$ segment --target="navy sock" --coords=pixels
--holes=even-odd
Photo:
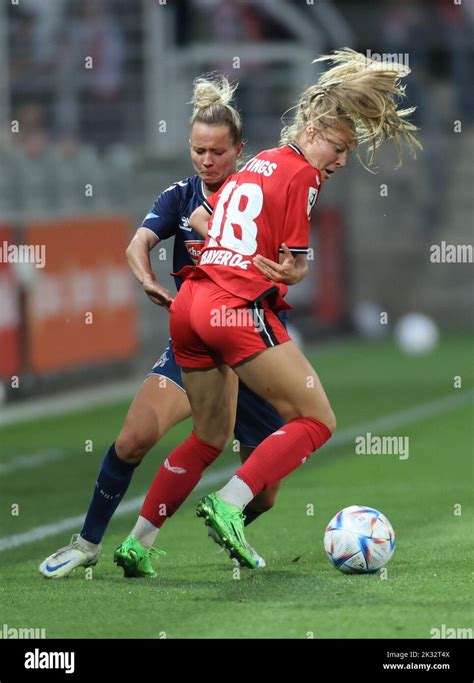
[[[106,453],[99,472],[94,492],[81,533],[81,537],[94,544],[99,544],[104,536],[106,529],[115,511],[127,490],[137,464],[130,464],[118,458],[114,442]]]
[[[253,522],[262,514],[263,514],[263,511],[254,511],[250,509],[246,508],[244,511],[245,520],[244,521],[244,526],[247,526]]]

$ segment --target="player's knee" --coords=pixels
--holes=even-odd
[[[193,429],[200,440],[222,451],[224,450],[226,446],[232,438],[234,425],[233,420],[226,421],[226,424],[217,424],[213,421],[209,421],[203,422],[205,421],[200,422],[197,426],[195,422]]]
[[[229,442],[231,442],[234,437],[234,427],[232,424],[232,426],[223,436],[223,441],[225,438],[224,445],[222,446],[222,450],[226,447]]]
[[[124,430],[119,436],[116,441],[115,447],[117,455],[120,459],[131,464],[135,464],[141,461],[157,442],[157,439],[149,435],[143,434],[135,430]]]
[[[336,430],[337,422],[336,417],[333,411],[329,408],[327,412],[323,417],[318,419],[325,424],[333,435]]]
[[[292,406],[285,410],[279,411],[285,421],[288,422],[305,417],[316,420],[322,423],[330,430],[331,434],[334,434],[336,427],[336,417],[329,404],[323,408],[319,405],[315,406],[300,406],[297,408]]]
[[[216,434],[218,433],[208,432],[210,433],[202,432],[200,433],[196,432],[199,439],[205,443],[212,446],[218,450],[223,451],[230,439],[229,435],[224,433]]]
[[[214,438],[209,441],[206,442],[213,446],[220,451],[223,451],[228,443],[229,439],[225,438]]]
[[[336,429],[336,417],[329,403],[322,407],[320,405],[309,411],[305,416],[306,417],[311,418],[320,422],[326,426],[333,435]]]

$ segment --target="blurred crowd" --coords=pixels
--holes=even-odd
[[[9,168],[26,174],[25,158],[31,160],[31,182],[24,184],[23,194],[29,198],[34,191],[37,160],[42,159],[51,173],[62,176],[63,190],[52,198],[59,205],[70,200],[67,184],[75,185],[84,176],[84,169],[96,168],[99,179],[109,165],[112,172],[131,163],[129,151],[143,144],[142,113],[144,96],[143,4],[117,0],[22,0],[19,5],[7,4],[10,107],[13,118],[21,127],[15,136],[4,130],[0,138],[0,154],[8,156]],[[439,113],[431,98],[431,84],[447,83],[452,92],[455,117],[467,124],[473,122],[474,98],[472,87],[474,0],[463,0],[462,5],[455,5],[452,0],[385,0],[368,6],[355,0],[334,0],[332,4],[352,28],[356,42],[352,47],[365,52],[370,47],[373,52],[408,53],[413,71],[408,92],[409,100],[418,106],[417,123],[436,126]],[[211,44],[297,40],[289,22],[275,12],[272,0],[166,0],[174,9],[174,43],[181,48],[196,40]],[[239,102],[244,118],[263,116],[262,108],[282,112],[284,108],[271,92],[267,98],[255,96],[263,75],[260,64],[247,62],[239,71]],[[14,174],[0,171],[0,206],[16,202]],[[306,0],[285,0],[289,11],[304,13],[305,21],[317,22],[317,15],[309,10]],[[212,65],[216,69],[236,77],[230,61]],[[335,49],[328,36],[324,51]],[[120,193],[120,183],[115,183],[115,191]],[[271,68],[267,65],[267,74],[271,80]],[[285,102],[285,93],[280,93],[281,102]],[[114,196],[113,189],[103,196]],[[38,202],[42,192],[36,192]]]
[[[45,111],[45,123],[56,133],[75,133],[81,140],[104,146],[127,138],[125,109],[131,94],[130,84],[135,80],[140,81],[142,29],[141,3],[127,3],[122,0],[23,0],[19,5],[8,4],[8,24],[9,76],[13,109],[26,102],[40,103]],[[472,118],[472,87],[474,0],[463,0],[462,5],[455,5],[452,0],[385,0],[370,8],[356,0],[334,0],[333,4],[350,23],[360,44],[352,46],[365,51],[369,45],[374,52],[408,52],[419,83],[429,77],[449,79],[456,92],[457,107],[462,117]],[[284,18],[274,12],[271,0],[168,0],[175,10],[175,44],[183,46],[197,39],[213,44],[294,40],[295,36]],[[307,0],[286,0],[288,8],[304,13],[305,20],[317,22],[317,14],[308,10]],[[367,14],[375,18],[379,30],[369,36],[364,36],[364,24]],[[214,66],[233,75],[230,63]],[[93,68],[84,67],[85,55],[92,60]],[[323,49],[328,50],[336,47],[328,43]],[[238,77],[243,78],[246,72],[241,70]]]
[[[140,12],[125,8],[123,3],[110,3],[105,0],[42,0],[41,4],[33,0],[23,0],[19,5],[8,4],[8,72],[12,130],[1,131],[0,144],[0,207],[4,210],[54,211],[99,209],[110,206],[124,196],[132,167],[131,136],[127,136],[127,130],[134,132],[127,120],[128,99],[138,100],[134,78],[129,78],[127,69],[133,66],[141,35],[133,35],[140,27]]]
[[[120,24],[120,18],[104,0],[84,0],[80,3],[63,0],[45,0],[41,3],[24,0],[19,6],[9,6],[9,39],[10,81],[13,109],[27,102],[41,102],[48,125],[56,128],[56,133],[76,133],[83,140],[105,145],[120,140],[123,126],[121,95],[124,87],[126,42],[125,28]]]
[[[381,24],[382,30],[381,35],[384,51],[409,53],[413,76],[412,100],[417,101],[419,122],[427,121],[433,113],[430,107],[428,83],[430,79],[448,81],[453,89],[455,110],[457,117],[467,123],[472,122],[474,115],[474,95],[472,86],[474,62],[474,4],[473,0],[466,0],[460,5],[450,0],[385,0],[385,9]]]
[[[46,107],[41,104],[29,103],[18,105],[13,114],[18,131],[6,138],[0,146],[0,210],[14,216],[23,211],[38,218],[56,212],[64,214],[95,211],[116,207],[119,212],[127,201],[134,158],[131,148],[118,142],[108,146],[102,151],[72,133],[64,132],[55,137],[45,122]]]

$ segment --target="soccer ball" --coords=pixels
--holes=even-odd
[[[379,511],[369,507],[353,505],[342,510],[333,517],[327,526],[324,537],[324,548],[329,558],[335,567],[344,573],[374,573],[387,564],[395,549],[395,537],[393,529],[387,518]]]
[[[405,353],[412,354],[420,354],[427,353],[433,350],[437,344],[439,337],[439,332],[437,327],[433,320],[423,314],[415,313],[411,313],[402,317],[397,323],[395,327],[394,333],[397,344]]]

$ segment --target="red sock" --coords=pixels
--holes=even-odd
[[[168,517],[172,516],[195,487],[200,479],[204,470],[217,458],[222,451],[202,441],[192,432],[190,436],[167,457],[164,463],[160,467],[149,489],[139,513],[157,527],[161,527]]]
[[[327,426],[318,420],[310,418],[298,418],[289,422],[261,442],[237,472],[236,475],[244,481],[256,496],[265,486],[274,484],[285,477],[307,460],[311,453],[322,446],[332,435]]]

